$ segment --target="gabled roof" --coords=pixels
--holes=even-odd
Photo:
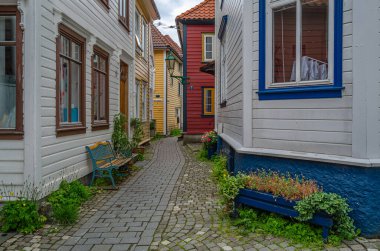
[[[182,51],[178,44],[174,41],[172,39],[169,35],[164,35],[160,32],[156,26],[152,25],[152,33],[153,45],[155,49],[171,49],[181,61],[182,59]]]
[[[192,8],[183,13],[176,17],[176,20],[181,21],[190,21],[188,20],[195,21],[207,21],[214,20],[215,18],[215,0],[204,0],[204,1]]]

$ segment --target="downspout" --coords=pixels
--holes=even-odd
[[[187,82],[187,47],[187,25],[185,24],[183,24],[183,74],[184,80],[182,80]],[[183,87],[183,132],[187,133],[187,84],[184,84],[182,81]]]

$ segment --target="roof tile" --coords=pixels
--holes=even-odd
[[[192,8],[183,13],[176,17],[176,20],[211,20],[215,19],[215,0],[204,0],[204,1]]]

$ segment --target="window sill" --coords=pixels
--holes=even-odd
[[[202,113],[201,118],[214,118],[215,115],[209,115],[203,114]]]
[[[79,134],[84,134],[86,131],[86,127],[82,126],[70,126],[72,127],[67,126],[69,127],[64,127],[58,128],[56,129],[56,133],[57,137],[66,136],[74,135]]]
[[[24,134],[23,132],[15,131],[11,131],[3,130],[5,131],[0,131],[0,140],[22,140],[24,136]]]
[[[333,98],[342,98],[342,91],[345,87],[327,86],[311,86],[309,87],[293,87],[270,89],[263,90],[256,92],[259,96],[259,100],[273,100],[294,99],[310,99]]]
[[[109,129],[109,123],[96,123],[92,124],[92,131],[106,130]]]

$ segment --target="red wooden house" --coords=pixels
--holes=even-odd
[[[199,135],[214,129],[215,99],[215,83],[214,76],[201,71],[200,68],[214,61],[215,51],[215,0],[205,0],[196,6],[178,16],[176,20],[177,27],[179,27],[178,32],[183,51],[183,76],[187,77],[186,84],[183,91],[183,120],[184,137],[185,141],[192,139],[199,140]]]

